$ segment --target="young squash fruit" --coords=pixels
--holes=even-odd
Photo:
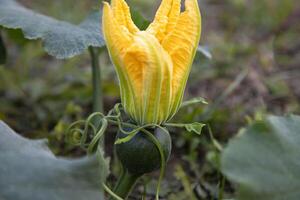
[[[140,176],[146,173],[149,173],[158,169],[161,165],[161,156],[159,151],[157,147],[149,137],[148,135],[140,131],[133,138],[127,142],[115,145],[115,149],[118,157],[124,169],[128,171],[132,175]],[[153,135],[157,140],[160,144],[163,151],[164,156],[166,163],[169,158],[171,153],[171,138],[169,133],[166,129],[158,128],[153,129],[148,129],[149,132],[153,133]],[[116,139],[125,138],[127,135],[119,131]],[[131,131],[128,129],[125,131]]]

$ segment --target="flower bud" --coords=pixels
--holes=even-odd
[[[131,18],[129,8],[124,0],[112,0],[111,5],[104,3],[102,23],[103,27],[103,33],[111,59],[117,72],[120,84],[121,96],[122,105],[129,116],[139,125],[150,124],[160,124],[170,119],[177,111],[181,104],[185,87],[199,41],[201,30],[201,18],[197,0],[185,0],[185,11],[181,12],[181,0],[163,0],[157,12],[154,20],[145,31],[139,30],[133,22]]]

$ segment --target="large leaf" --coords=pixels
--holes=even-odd
[[[279,117],[271,116],[263,121],[254,123],[246,129],[229,143],[222,156],[222,170],[227,177],[238,185],[238,199],[245,200],[298,200],[300,196],[300,116],[296,116],[292,115],[287,117]]]
[[[79,25],[74,25],[70,23],[58,20],[35,12],[22,6],[14,0],[0,0],[0,26],[3,26],[7,28],[17,29],[21,29],[27,39],[42,39],[46,52],[58,58],[68,58],[80,54],[90,46],[96,47],[100,47],[104,46],[104,42],[102,36],[100,15],[99,11],[93,13],[83,22]]]
[[[101,152],[94,156],[77,159],[65,159],[55,157],[48,148],[45,140],[31,140],[21,137],[0,120],[0,199],[11,200],[80,200],[84,199],[93,200],[99,200],[104,199],[101,183],[105,180],[107,172],[107,161],[104,160]]]

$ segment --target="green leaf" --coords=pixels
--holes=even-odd
[[[282,117],[271,116],[264,120],[253,124],[245,129],[229,143],[222,156],[222,171],[227,177],[238,185],[238,199],[243,200],[281,200],[285,199],[290,200],[298,200],[300,196],[300,123],[300,116],[290,115],[292,116]]]
[[[31,41],[25,38],[24,37],[23,33],[21,29],[11,29],[5,28],[4,27],[3,32],[7,32],[6,33],[7,38],[11,40],[16,44],[22,47],[26,45],[26,44]]]
[[[195,122],[188,124],[184,124],[185,129],[190,132],[193,132],[199,135],[201,134],[202,129],[205,125],[205,124],[197,122]]]
[[[194,123],[166,123],[163,125],[171,127],[185,128],[188,132],[193,132],[199,135],[201,134],[202,130],[202,129],[205,125],[205,124],[197,122],[192,122]]]
[[[22,29],[22,30],[26,39],[41,39],[43,42],[44,48],[46,52],[58,58],[68,58],[80,54],[90,46],[96,47],[100,47],[104,46],[104,41],[102,36],[100,15],[100,11],[94,11],[85,21],[78,25],[74,25],[70,23],[52,18],[35,12],[22,6],[14,0],[0,0],[0,26],[13,29]]]
[[[70,159],[58,158],[54,156],[47,146],[45,140],[31,140],[24,138],[17,134],[4,123],[0,121],[0,199],[11,200],[31,200],[35,199],[44,200],[80,200],[84,199],[95,200],[104,200],[104,196],[101,184],[105,179],[108,172],[108,164],[100,152],[94,156],[77,159]]]
[[[5,64],[7,55],[6,48],[3,40],[1,36],[1,33],[0,36],[0,65],[3,64]]]

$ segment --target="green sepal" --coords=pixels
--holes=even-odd
[[[194,123],[166,123],[163,125],[172,127],[185,128],[188,132],[192,132],[195,133],[199,135],[201,134],[203,128],[206,124],[201,123],[197,122],[192,122]]]

